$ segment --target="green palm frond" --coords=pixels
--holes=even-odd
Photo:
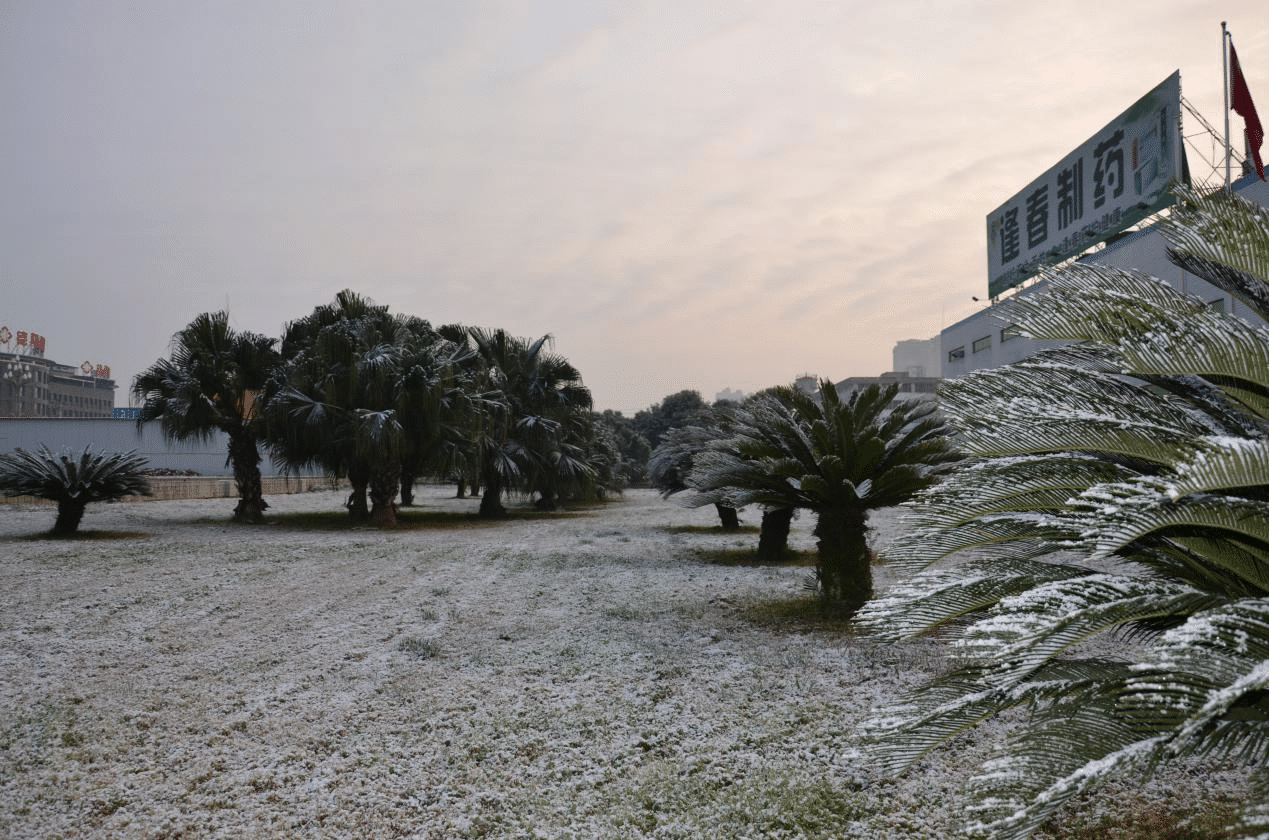
[[[1232,193],[1220,191],[1204,196],[1185,186],[1177,186],[1176,192],[1180,200],[1160,229],[1175,253],[1199,259],[1244,276],[1243,286],[1262,294],[1269,283],[1269,210]],[[1260,310],[1261,317],[1269,320],[1264,311]]]
[[[131,495],[148,495],[150,491],[148,481],[141,473],[148,461],[134,451],[123,453],[94,452],[88,446],[77,457],[67,453],[55,454],[46,447],[42,447],[35,454],[21,448],[0,455],[0,493],[10,496],[29,496],[57,501],[68,500],[82,500],[86,503],[120,498]]]
[[[1088,641],[1120,627],[1149,620],[1186,615],[1215,606],[1224,599],[1177,583],[1151,578],[1096,573],[1053,580],[1038,579],[1027,591],[1003,597],[985,617],[966,627],[958,644],[962,655],[992,664],[988,670],[995,684],[1008,687],[1024,679],[1048,661]]]
[[[1220,312],[1145,275],[1081,263],[1049,275],[1043,292],[1013,297],[1005,317],[1032,338],[1075,343],[1041,352],[1028,361],[946,382],[939,395],[960,447],[973,456],[906,504],[905,531],[886,552],[892,568],[914,575],[859,612],[860,627],[893,640],[936,631],[954,633],[956,658],[971,664],[878,716],[868,729],[884,767],[896,769],[1006,709],[1026,704],[1030,715],[972,781],[969,832],[995,839],[1028,837],[1063,804],[1118,775],[1147,773],[1175,758],[1208,756],[1251,763],[1253,785],[1237,829],[1243,839],[1269,836],[1269,649],[1269,331]],[[1201,196],[1186,191],[1165,227],[1173,259],[1269,315],[1269,213],[1227,196]],[[1124,662],[1110,663],[1092,656],[1102,639],[1117,638]]]
[[[904,571],[915,571],[962,553],[998,546],[1038,543],[1047,546],[1046,550],[1050,551],[1076,537],[1079,533],[1057,517],[1023,512],[1012,512],[982,517],[957,527],[945,530],[937,529],[910,532],[899,537],[892,544],[887,556],[897,569]]]
[[[857,625],[871,634],[896,641],[925,635],[959,619],[978,614],[1008,598],[1029,592],[1042,583],[1084,577],[1090,574],[1085,567],[1036,560],[1015,549],[1006,564],[996,557],[966,561],[953,569],[935,568],[897,585],[865,606],[856,617]],[[1048,550],[1037,546],[1033,554],[1045,554]]]

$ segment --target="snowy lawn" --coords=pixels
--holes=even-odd
[[[472,518],[477,501],[453,499],[450,487],[424,488],[396,531],[346,527],[337,491],[270,497],[270,525],[229,525],[233,499],[90,505],[78,540],[32,539],[52,526],[52,507],[0,508],[0,837],[13,838],[811,838],[938,838],[953,835],[960,787],[993,733],[941,753],[901,780],[878,778],[862,758],[852,732],[856,723],[938,670],[942,659],[934,642],[889,648],[796,618],[781,618],[781,605],[804,596],[809,569],[720,562],[719,552],[755,549],[757,533],[723,534],[711,509],[690,511],[640,490],[604,507],[486,524]],[[794,521],[793,547],[811,550],[811,518]],[[875,517],[874,543],[884,549],[890,519]]]

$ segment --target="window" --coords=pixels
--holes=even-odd
[[[951,350],[948,354],[948,362],[959,362],[964,360],[965,356],[965,348],[963,346]]]
[[[1214,312],[1224,314],[1225,310],[1225,302],[1224,298],[1218,298],[1208,302],[1207,307]]]
[[[977,353],[989,349],[992,345],[992,340],[990,335],[975,340],[972,344],[972,352]]]
[[[1010,325],[1000,330],[1000,341],[1002,344],[1015,338],[1021,337],[1022,334],[1020,328],[1016,325]]]

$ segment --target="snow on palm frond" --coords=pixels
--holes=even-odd
[[[1006,709],[1025,704],[1032,713],[974,780],[969,830],[993,838],[1026,838],[1064,803],[1118,775],[1147,772],[1174,758],[1209,755],[1250,764],[1251,791],[1239,829],[1243,838],[1261,836],[1269,817],[1269,676],[1269,333],[1139,273],[1081,264],[1051,275],[1044,293],[1013,299],[1007,318],[1033,339],[1074,342],[1018,364],[949,381],[940,392],[944,410],[970,460],[907,503],[909,532],[887,551],[893,565],[914,575],[863,608],[856,620],[862,628],[895,639],[948,629],[954,634],[957,668],[865,726],[883,766],[896,770]],[[1187,194],[1165,229],[1174,258],[1222,275],[1232,293],[1269,315],[1269,214],[1242,201]],[[1116,647],[1119,662],[1105,660],[1103,639],[1117,635],[1133,639]]]
[[[1170,244],[1169,256],[1173,261],[1242,300],[1264,320],[1269,318],[1269,210],[1232,193],[1219,192],[1205,197],[1182,185],[1175,190],[1180,200],[1159,229]]]

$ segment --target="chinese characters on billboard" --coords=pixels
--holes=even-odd
[[[1182,173],[1180,133],[1180,79],[1179,70],[1025,189],[987,216],[989,295],[994,297],[1037,273],[1040,268],[1063,261],[1108,238],[1173,203],[1168,184]]]

